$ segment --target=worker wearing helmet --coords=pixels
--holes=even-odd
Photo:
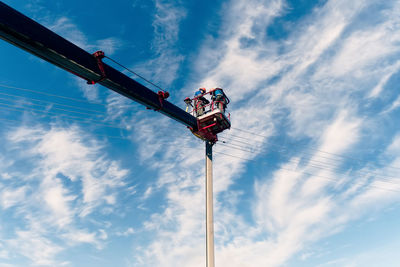
[[[213,108],[217,108],[221,110],[223,112],[225,112],[227,101],[226,97],[222,89],[220,88],[215,88],[212,92]]]
[[[199,88],[199,90],[195,92],[194,99],[194,107],[195,113],[197,117],[203,115],[205,110],[204,108],[208,103],[209,105],[209,101],[203,96],[206,92],[205,88]]]

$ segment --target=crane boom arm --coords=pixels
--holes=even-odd
[[[0,1],[0,38],[37,56],[61,68],[89,81],[99,81],[98,83],[151,109],[157,110],[163,114],[195,130],[197,129],[197,119],[193,116],[182,109],[163,99],[161,106],[159,95],[148,88],[108,65],[103,62],[104,73],[106,74],[105,78],[99,68],[96,58],[91,54],[60,36],[38,23]]]

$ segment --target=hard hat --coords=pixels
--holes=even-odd
[[[188,97],[187,96],[184,100],[184,102],[187,104],[189,104],[193,101]]]

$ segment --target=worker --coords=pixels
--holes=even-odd
[[[219,88],[215,88],[212,92],[213,108],[217,108],[221,110],[223,112],[225,112],[227,101],[226,97],[223,91],[223,89]]]
[[[186,105],[186,112],[187,112],[191,113],[193,109],[192,100],[191,101],[190,97],[186,97],[184,100],[184,101]]]
[[[209,104],[209,100],[208,100],[203,96],[206,92],[205,88],[199,88],[199,90],[195,92],[194,99],[194,103],[195,113],[197,117],[203,115],[205,111],[204,107],[208,104]]]

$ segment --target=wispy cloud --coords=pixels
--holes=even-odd
[[[154,31],[154,35],[152,43],[153,56],[145,62],[135,65],[134,68],[138,73],[164,87],[168,87],[177,77],[177,73],[184,58],[184,56],[180,54],[176,48],[176,44],[178,40],[180,29],[180,24],[186,15],[186,11],[180,1],[156,0],[155,5],[154,19],[152,24]]]
[[[119,39],[115,37],[109,37],[104,39],[94,40],[88,37],[88,35],[81,30],[77,23],[76,23],[69,18],[64,16],[60,17],[56,17],[48,15],[44,17],[40,18],[40,21],[51,30],[58,34],[64,38],[90,53],[93,53],[99,50],[103,51],[107,56],[111,56],[119,49],[123,46],[123,42]],[[76,78],[75,80],[78,87],[83,93],[86,98],[90,101],[99,102],[98,89],[96,85],[89,85],[85,83],[82,79]]]
[[[172,48],[171,45],[174,45],[178,40],[180,23],[182,19],[186,17],[186,12],[184,8],[174,1],[162,0],[155,0],[155,6],[156,10],[155,11],[153,24],[154,32],[153,48],[158,54],[162,54],[167,50]]]
[[[66,17],[61,17],[59,18],[50,20],[49,18],[44,18],[45,25],[51,30],[55,32],[61,36],[66,39],[89,52],[93,51],[102,50],[108,55],[112,55],[116,50],[122,46],[122,41],[114,37],[109,37],[104,39],[96,40],[92,43],[89,39],[85,33],[80,30],[77,24],[76,24],[70,19]]]
[[[4,244],[4,250],[10,252],[11,257],[17,257],[21,255],[31,260],[33,264],[49,266],[61,266],[68,263],[59,259],[59,253],[71,247],[84,243],[90,244],[99,249],[103,248],[108,235],[105,230],[90,230],[86,229],[92,224],[92,213],[96,211],[110,213],[105,209],[115,206],[116,200],[119,196],[119,189],[125,185],[124,179],[127,175],[128,171],[120,167],[118,162],[109,159],[104,155],[102,146],[94,139],[77,127],[65,128],[54,126],[49,129],[37,125],[36,127],[29,127],[21,126],[8,133],[9,145],[5,148],[12,153],[16,161],[13,165],[1,168],[1,173],[10,173],[12,183],[2,180],[0,184],[1,192],[1,209],[12,209],[19,219],[19,223],[15,225],[7,225],[8,233],[1,233]],[[24,162],[25,166],[18,171],[13,169],[25,156],[29,156],[29,162]],[[24,182],[25,186],[18,186],[19,180]],[[13,223],[13,219],[7,223]]]
[[[1,192],[1,205],[4,210],[9,208],[23,201],[25,197],[27,188],[23,186],[22,187],[14,188],[4,188]]]
[[[15,234],[17,236],[13,239],[7,241],[9,250],[14,251],[18,251],[18,253],[30,259],[36,265],[41,265],[45,266],[58,265],[62,266],[67,264],[69,262],[59,262],[54,259],[58,253],[59,253],[63,250],[62,247],[56,244],[36,231],[27,231],[17,230]]]

